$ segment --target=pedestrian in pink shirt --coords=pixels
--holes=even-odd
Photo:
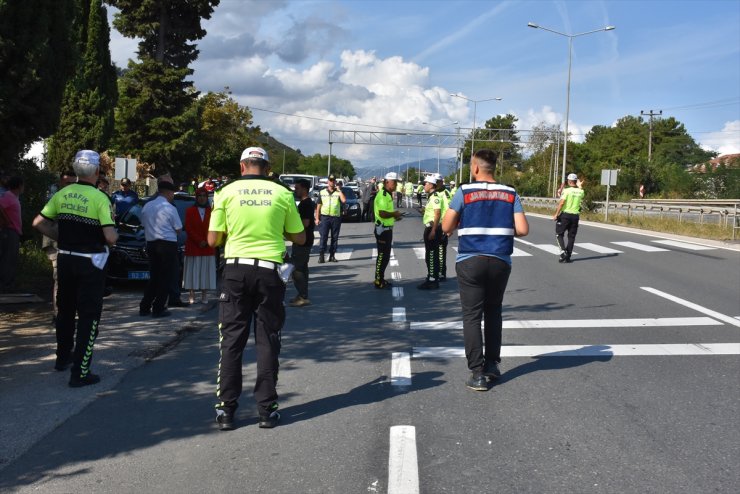
[[[23,191],[24,185],[22,177],[13,176],[6,183],[6,191],[0,198],[0,292],[8,292],[14,287],[20,247],[20,238],[22,234],[21,213],[21,206],[18,198]]]

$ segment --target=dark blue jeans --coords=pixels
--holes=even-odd
[[[319,230],[320,234],[320,246],[319,250],[321,255],[326,252],[328,236],[331,232],[331,243],[329,249],[330,256],[336,253],[338,243],[338,239],[341,226],[341,217],[321,215],[320,218]]]
[[[462,309],[464,345],[469,369],[474,372],[482,372],[486,363],[500,362],[500,355],[502,340],[502,301],[512,267],[507,263],[495,257],[485,256],[476,256],[456,263],[456,270]],[[485,353],[483,342],[481,327],[481,320],[485,320]]]

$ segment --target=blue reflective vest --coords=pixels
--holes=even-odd
[[[463,207],[460,213],[460,220],[458,228],[458,251],[460,255],[485,255],[508,256],[512,254],[515,234],[514,223],[514,207],[516,196],[515,188],[495,183],[483,182],[475,182],[462,185],[460,189],[463,195]]]

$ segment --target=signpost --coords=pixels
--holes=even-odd
[[[137,178],[137,173],[136,168],[137,160],[134,158],[120,158],[116,157],[115,160],[115,180],[122,180],[123,178],[127,178],[133,182],[135,182]]]
[[[612,185],[616,185],[617,181],[618,170],[603,169],[601,172],[601,185],[606,185],[607,187],[606,201],[605,212],[605,222],[608,221],[609,199],[610,192],[610,188]]]

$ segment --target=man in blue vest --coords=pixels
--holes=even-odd
[[[502,337],[502,301],[511,270],[511,256],[513,249],[514,237],[528,235],[529,227],[518,195],[514,188],[496,183],[494,179],[496,153],[488,149],[482,149],[475,152],[471,161],[472,183],[462,185],[452,200],[442,222],[442,229],[448,236],[458,229],[458,255],[456,261],[456,268],[463,318],[463,329],[466,357],[471,374],[466,383],[467,388],[478,391],[488,391],[488,378],[494,380],[502,375],[499,368]],[[485,349],[483,343],[481,323],[485,319]]]

